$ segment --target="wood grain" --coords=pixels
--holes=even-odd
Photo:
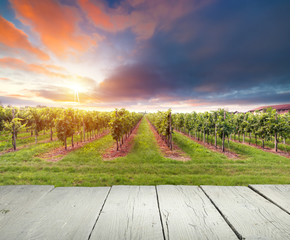
[[[107,187],[89,188],[83,187],[67,187],[65,188],[56,188],[39,201],[32,209],[30,209],[23,215],[14,221],[14,223],[1,229],[0,239],[7,240],[15,239],[19,240],[30,239],[58,239],[62,240],[69,239],[74,239],[78,240],[83,239],[88,239],[109,190]]]
[[[266,198],[278,206],[289,214],[290,214],[290,185],[249,185],[249,187],[256,191],[258,193]]]
[[[18,218],[32,207],[42,198],[50,191],[55,187],[53,186],[29,185],[13,185],[9,186],[0,186],[0,232],[3,227],[11,224]]]
[[[164,239],[163,236],[162,229],[158,207],[155,187],[151,186],[113,186],[91,236],[90,240],[111,240],[130,239],[135,240],[140,239],[153,240]]]
[[[200,188],[196,186],[157,186],[157,191],[165,236],[165,239],[181,239],[179,240],[188,239],[238,239],[235,234],[226,222]]]
[[[290,215],[249,188],[242,186],[202,186],[202,188],[216,206],[235,230],[241,238],[248,239],[290,239]]]

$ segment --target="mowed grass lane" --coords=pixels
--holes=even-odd
[[[182,134],[175,132],[173,135],[173,141],[182,149],[193,158],[195,162],[205,163],[221,163],[215,166],[219,168],[221,167],[225,169],[232,169],[231,175],[228,180],[238,185],[246,185],[251,183],[262,184],[270,184],[281,183],[290,184],[290,161],[288,158],[261,150],[251,146],[234,142],[230,142],[230,150],[237,153],[239,157],[233,160],[229,159],[220,162],[216,159],[212,158],[208,161],[204,162],[199,158],[194,157],[200,150],[201,148],[205,148]],[[218,138],[218,145],[221,146],[221,140]],[[242,178],[242,181],[238,180]]]
[[[10,155],[6,158],[0,157],[0,182],[2,185],[9,184],[51,184],[57,186],[105,186],[125,184],[140,185],[173,184],[198,185],[205,184],[228,185],[246,185],[250,183],[272,183],[281,184],[290,183],[290,163],[283,158],[273,159],[265,157],[266,161],[245,156],[243,159],[233,161],[229,159],[222,154],[211,151],[180,134],[174,134],[174,141],[186,152],[191,156],[192,160],[187,162],[181,162],[162,157],[153,134],[150,130],[147,121],[143,119],[138,130],[131,153],[124,157],[109,161],[102,161],[102,154],[106,149],[114,144],[113,138],[109,135],[94,141],[77,150],[66,155],[64,159],[54,163],[45,161],[35,157],[35,152],[45,150],[32,148],[27,152],[23,152],[24,149]],[[21,156],[22,152],[25,156]]]

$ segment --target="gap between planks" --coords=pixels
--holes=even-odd
[[[241,235],[239,233],[230,222],[221,211],[217,206],[208,195],[204,190],[203,188],[199,186],[199,188],[203,191],[206,196],[217,210],[223,218],[225,221],[233,231],[236,235],[238,238],[242,240],[243,239]]]
[[[157,200],[157,204],[160,218],[161,225],[162,229],[163,239],[166,240],[165,237],[164,227],[163,223],[162,218],[160,207],[160,204],[158,194],[157,186],[155,186],[156,196]]]
[[[258,194],[263,197],[267,200],[275,205],[290,215],[290,211],[288,210],[279,203],[275,201],[275,200],[270,197],[272,196],[266,196],[266,193],[264,193],[260,190],[255,187],[259,187],[259,185],[252,185],[248,185],[249,188]],[[278,185],[276,185],[260,185],[262,187],[274,187]],[[279,184],[278,187],[280,186]]]
[[[111,191],[112,187],[111,186],[107,194],[103,204],[98,215],[94,224],[90,233],[88,237],[88,240],[90,239],[93,231],[100,216],[103,210],[104,206]]]

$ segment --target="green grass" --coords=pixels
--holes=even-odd
[[[278,149],[286,152],[290,152],[290,146],[287,144],[282,144],[284,143],[280,142],[278,144]],[[270,148],[274,149],[275,145],[273,141],[264,141],[264,146]],[[254,137],[252,135],[251,141],[251,145],[256,145],[256,141]],[[257,139],[257,144],[258,146],[262,146],[262,141],[261,139]],[[250,141],[249,137],[247,136],[245,136],[245,142],[249,143]],[[240,137],[240,141],[242,142],[243,138],[242,134]],[[238,141],[238,137],[236,134],[235,140]],[[234,137],[233,135],[232,138]],[[281,139],[279,140],[281,141]],[[286,142],[287,143],[287,139]]]
[[[30,130],[28,131],[22,131],[17,134],[17,138],[19,139],[23,138],[32,137],[34,138],[34,133],[33,131],[33,136],[31,136],[31,132]],[[11,137],[11,133],[10,133],[7,131],[1,131],[0,140],[1,141],[10,141]],[[39,135],[46,135],[43,133],[49,134],[50,132],[50,130],[45,131],[47,132],[41,131],[40,130]],[[55,129],[53,129],[53,132],[55,132]]]
[[[16,146],[17,148],[22,146],[26,144],[30,144],[35,142],[35,137],[33,136],[31,137],[29,133],[29,135],[30,137],[25,138],[21,138],[18,136],[20,138],[16,139]],[[11,135],[7,137],[5,141],[1,141],[0,144],[0,152],[3,151],[4,151],[13,147],[12,144],[12,142]],[[39,134],[38,139],[37,137],[38,141],[40,141],[51,138],[50,137],[50,133],[46,132],[46,134]],[[54,134],[54,138],[56,135],[57,134]]]
[[[238,154],[242,160],[249,162],[261,162],[263,163],[270,162],[273,164],[281,164],[279,163],[287,164],[289,161],[289,159],[280,156],[276,154],[267,152],[261,149],[255,147],[255,145],[246,145],[238,142],[230,141],[228,142],[227,138],[225,141],[225,147],[229,150],[233,152]],[[217,145],[221,147],[222,145],[222,140],[219,138],[217,138]],[[214,137],[212,136],[208,136],[210,144],[214,141]]]
[[[185,163],[162,157],[158,148],[153,134],[150,130],[147,122],[143,119],[138,130],[131,153],[124,157],[108,161],[102,161],[102,153],[114,143],[111,134],[94,141],[75,151],[71,152],[58,162],[47,162],[37,157],[39,153],[46,152],[61,145],[60,141],[34,145],[16,152],[0,156],[0,185],[17,184],[51,184],[57,186],[105,186],[125,184],[123,185],[140,185],[175,184],[196,185],[208,184],[215,185],[236,185],[259,184],[290,184],[290,163],[289,159],[237,143],[231,143],[231,148],[240,155],[239,159],[233,160],[229,159],[222,154],[211,151],[180,134],[175,133],[173,137],[175,143],[193,159]]]

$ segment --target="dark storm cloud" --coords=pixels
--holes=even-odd
[[[99,93],[114,99],[148,99],[166,95],[181,99],[195,98],[213,102],[217,101],[231,103],[230,101],[250,103],[266,102],[273,103],[290,102],[290,29],[289,25],[290,19],[290,1],[216,1],[197,11],[182,18],[172,26],[169,31],[156,31],[153,37],[145,43],[145,47],[142,47],[136,55],[135,63],[122,66],[100,85]],[[284,93],[279,92],[282,88]]]
[[[97,94],[104,100],[112,100],[112,101],[120,99],[123,100],[135,99],[142,100],[150,98],[153,96],[156,96],[162,93],[171,91],[171,87],[168,83],[154,66],[140,65],[135,64],[131,65],[127,65],[125,68],[124,66],[116,69],[115,73],[103,82],[102,82],[97,90]]]

